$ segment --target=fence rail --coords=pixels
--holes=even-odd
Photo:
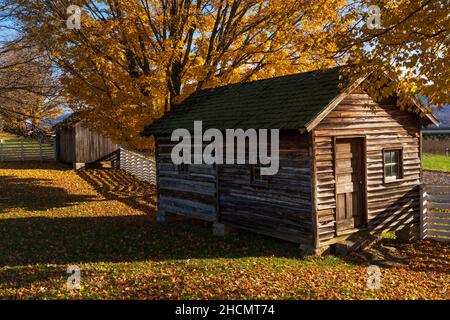
[[[151,156],[146,155],[133,151],[127,149],[122,147],[120,150],[120,168],[124,170],[142,180],[152,184],[156,184],[156,165],[155,158]]]
[[[0,162],[13,161],[40,161],[55,160],[55,152],[54,143],[43,143],[39,141],[23,139],[0,139]]]
[[[448,132],[446,135],[442,134],[442,135],[430,133],[425,133],[424,131],[423,142],[423,152],[426,153],[439,154],[443,154],[449,156],[450,154],[450,135]]]
[[[421,237],[422,239],[426,238],[443,241],[450,241],[450,185],[422,185],[421,196]]]

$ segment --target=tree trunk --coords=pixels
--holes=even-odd
[[[176,98],[180,96],[181,92],[182,80],[182,65],[181,61],[177,60],[171,64],[171,65],[168,71],[168,77],[169,101],[169,111],[174,104]]]

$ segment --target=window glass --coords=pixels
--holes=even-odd
[[[397,149],[395,150],[385,150],[384,153],[384,166],[385,178],[395,179],[399,179],[401,176],[401,149]]]

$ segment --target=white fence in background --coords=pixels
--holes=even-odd
[[[121,147],[120,150],[120,168],[142,180],[152,184],[156,184],[156,162],[153,156],[144,155],[144,154],[129,150],[125,148]]]
[[[55,160],[55,147],[54,142],[48,143],[43,143],[39,141],[35,140],[21,139],[0,139],[0,162],[7,161],[42,161]]]
[[[450,185],[422,185],[421,194],[421,238],[424,239],[426,238],[431,239],[450,242]]]

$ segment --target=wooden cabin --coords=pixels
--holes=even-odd
[[[103,161],[116,161],[117,159],[120,147],[108,138],[93,130],[84,125],[77,113],[75,113],[55,126],[56,138],[56,152],[57,160],[66,163],[73,164],[75,170],[81,169],[87,164]]]
[[[356,84],[339,78],[340,68],[323,71],[316,71],[234,85],[201,91],[192,95],[157,122],[145,129],[143,134],[156,136],[157,185],[158,189],[158,219],[163,222],[166,213],[182,215],[213,222],[215,233],[220,234],[227,227],[233,227],[299,243],[304,250],[316,252],[338,241],[342,236],[360,232],[369,233],[400,229],[419,222],[419,186],[421,182],[421,125],[438,122],[430,113],[424,117],[398,109],[395,98],[377,103],[360,88],[363,78]],[[280,129],[279,154],[280,167],[277,174],[263,179],[257,173],[258,165],[174,165],[171,159],[171,150],[178,142],[170,141],[173,130],[183,128],[192,131],[195,120],[203,120],[203,129]]]

